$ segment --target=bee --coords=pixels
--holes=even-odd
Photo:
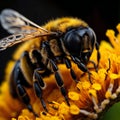
[[[11,9],[6,9],[1,12],[0,19],[1,24],[3,28],[7,30],[11,35],[0,40],[0,52],[16,44],[21,43],[27,44],[29,47],[23,51],[23,52],[16,61],[13,70],[11,70],[10,81],[10,91],[12,96],[21,99],[26,106],[31,111],[36,115],[30,103],[30,98],[25,88],[29,87],[27,86],[33,87],[36,95],[40,100],[42,106],[43,106],[44,110],[48,111],[46,104],[42,95],[43,93],[43,89],[45,89],[46,85],[43,78],[49,74],[54,74],[57,85],[67,104],[70,105],[66,90],[64,86],[63,80],[59,72],[58,64],[65,64],[68,69],[70,70],[70,74],[73,80],[77,83],[78,81],[76,77],[75,71],[73,70],[71,62],[75,63],[81,71],[88,74],[90,83],[91,81],[90,76],[91,74],[87,66],[90,61],[94,66],[95,69],[98,69],[99,59],[100,61],[99,45],[96,39],[95,33],[91,27],[84,21],[80,19],[71,17],[64,17],[49,21],[48,23],[41,27],[28,19],[16,11]],[[94,48],[97,50],[97,64],[93,61],[89,60]],[[19,48],[22,49],[22,46]],[[37,40],[34,39],[37,38]]]

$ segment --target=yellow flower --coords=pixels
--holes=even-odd
[[[27,90],[28,93],[30,97],[32,106],[35,111],[35,112],[40,116],[36,117],[27,109],[26,109],[22,102],[16,99],[12,98],[12,97],[9,92],[9,84],[7,80],[9,78],[9,74],[8,69],[6,70],[6,74],[8,74],[6,77],[6,81],[1,85],[0,102],[0,120],[55,120],[73,120],[77,119],[81,120],[85,119],[87,120],[98,119],[102,114],[105,110],[109,109],[109,107],[117,101],[119,100],[120,90],[120,24],[118,24],[117,28],[118,32],[116,36],[115,37],[115,32],[112,30],[107,30],[106,35],[109,39],[110,43],[103,41],[101,41],[100,46],[100,52],[101,56],[99,65],[98,72],[91,68],[92,64],[88,64],[88,69],[90,66],[91,78],[92,82],[91,84],[88,78],[88,74],[83,74],[83,72],[73,63],[72,62],[73,69],[75,72],[79,81],[77,84],[71,78],[69,70],[67,69],[65,65],[61,64],[58,66],[64,81],[64,85],[68,93],[69,103],[70,101],[70,106],[67,105],[57,86],[56,85],[55,80],[53,75],[50,76],[45,78],[45,82],[47,83],[47,87],[44,91],[43,94],[44,93],[43,97],[47,105],[48,111],[49,112],[45,112],[42,107],[39,99],[34,95],[33,90],[32,88],[28,89]],[[97,52],[95,49],[90,59],[93,61],[97,62],[97,58],[96,57]],[[13,65],[10,62],[7,68]]]

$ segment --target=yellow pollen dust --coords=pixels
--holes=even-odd
[[[71,100],[79,100],[79,94],[75,92],[70,92],[69,91],[68,96]]]
[[[41,114],[41,118],[36,118],[36,120],[61,120],[59,117],[55,116],[51,116],[50,114],[44,115]],[[21,119],[24,120],[33,120],[31,119]]]
[[[70,108],[70,113],[74,115],[76,115],[80,113],[80,109],[75,105],[71,105]]]
[[[111,96],[111,92],[109,91],[107,91],[105,95],[106,98],[110,98]]]
[[[66,116],[69,112],[69,108],[63,101],[59,107],[59,112],[60,114],[64,114],[65,115],[66,113]]]
[[[101,89],[101,85],[97,83],[95,83],[92,85],[92,89],[93,88],[96,90],[100,90]]]
[[[80,82],[77,84],[77,88],[82,89],[89,89],[91,85],[90,82],[86,81],[82,82]]]
[[[96,90],[92,89],[90,89],[89,92],[89,94],[94,95],[92,96],[96,97]]]

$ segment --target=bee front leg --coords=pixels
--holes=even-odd
[[[72,55],[72,60],[76,63],[79,69],[85,73],[88,73],[88,78],[91,84],[92,84],[91,78],[91,74],[89,70],[85,64],[80,61],[81,60],[76,57],[73,57]]]
[[[99,46],[98,42],[96,42],[95,45],[97,52],[97,60],[98,64],[97,62],[97,68],[98,68],[101,55],[100,57]]]
[[[98,65],[96,65],[96,63],[94,61],[90,60],[89,63],[93,64],[93,67],[89,67],[89,69],[90,69],[94,68],[97,73],[98,71]]]
[[[76,75],[73,69],[72,68],[71,61],[67,58],[65,56],[64,60],[64,64],[65,63],[67,68],[71,70],[70,71],[71,76],[76,83],[78,83],[78,80],[76,79]]]

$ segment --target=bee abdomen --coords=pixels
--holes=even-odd
[[[20,83],[20,84],[24,84],[24,86],[29,87],[30,87],[30,85],[26,80],[20,68],[20,60],[18,60],[15,65],[11,74],[10,79],[10,92],[13,97],[18,97],[17,90],[16,89],[16,85]]]
[[[23,52],[23,53],[19,60],[17,60],[11,74],[10,79],[10,88],[11,94],[15,97],[17,96],[16,87],[19,83],[20,84],[26,87],[28,87],[32,86],[32,82],[33,76],[34,66],[31,61],[29,55],[27,51]]]

